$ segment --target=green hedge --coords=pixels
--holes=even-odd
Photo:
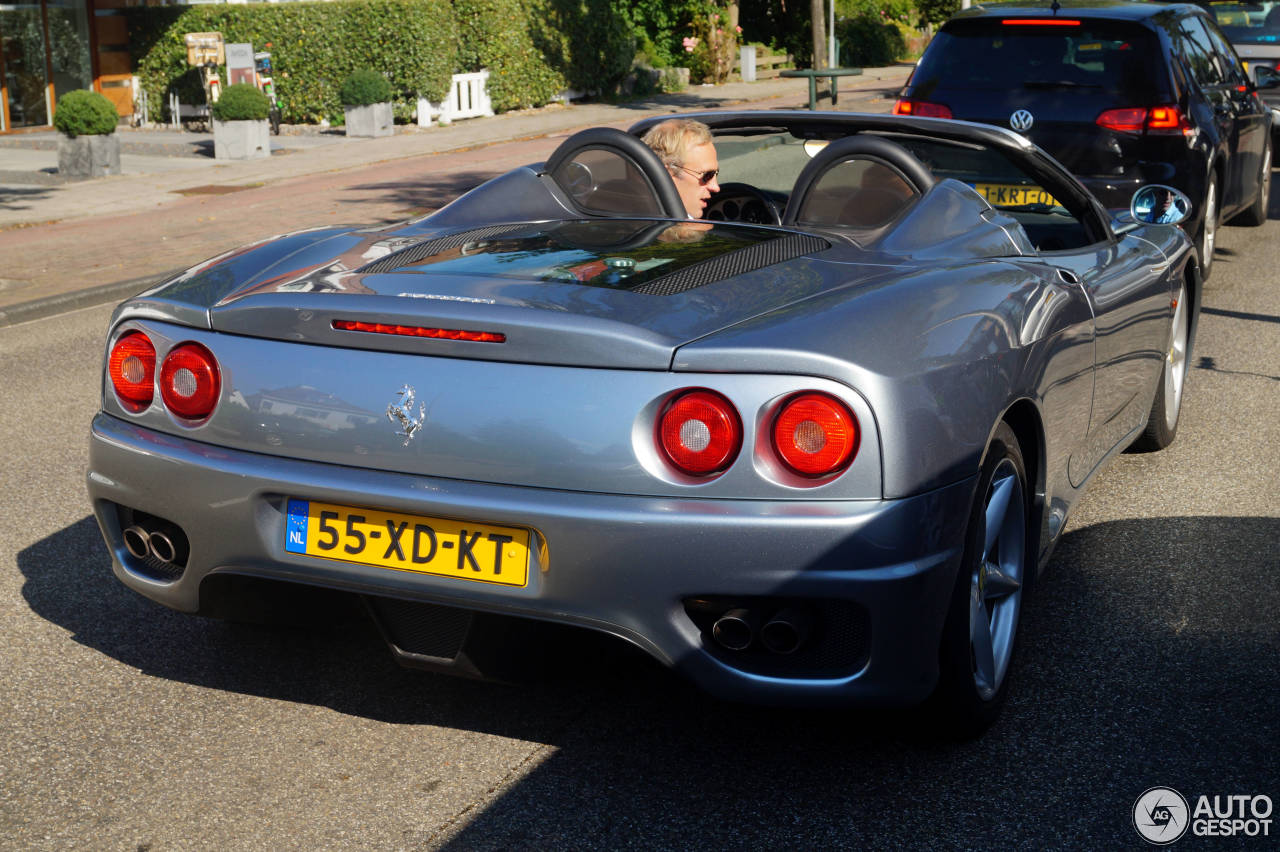
[[[131,7],[127,9],[134,66],[157,116],[167,113],[169,92],[176,92],[182,103],[204,103],[199,71],[186,65],[185,33],[219,31],[227,43],[246,42],[272,53],[273,75],[284,123],[341,122],[343,113],[338,85],[357,69],[372,69],[386,76],[393,89],[393,108],[398,121],[409,121],[419,94],[437,103],[446,96],[452,73],[489,69],[488,91],[496,111],[544,105],[566,88],[606,96],[614,95],[631,69],[636,52],[636,31],[644,33],[626,0],[341,0],[321,3]],[[694,6],[699,0],[680,0]]]
[[[636,43],[628,0],[453,0],[459,34],[458,71],[490,70],[488,91],[496,111],[543,105],[566,88],[589,94],[614,95],[631,69]]]
[[[534,44],[546,58],[549,65],[563,75],[571,88],[582,92],[613,95],[630,71],[637,47],[629,0],[525,0],[529,9],[530,31]]]
[[[864,67],[881,67],[893,64],[897,59],[906,55],[907,47],[901,28],[874,13],[864,13],[836,22],[836,36],[841,46],[840,63],[845,66]]]
[[[531,14],[527,0],[455,0],[454,6],[459,38],[457,63],[459,72],[472,72],[487,68],[490,72],[487,89],[494,109],[500,111],[545,105],[567,87],[565,76],[550,66],[534,43],[529,24]]]
[[[398,120],[409,120],[419,94],[437,102],[446,95],[455,64],[456,28],[449,0],[346,0],[342,2],[158,7],[130,7],[127,11],[134,66],[153,106],[152,114],[167,112],[169,91],[176,91],[184,104],[205,102],[198,70],[186,65],[185,33],[219,31],[227,43],[247,42],[272,54],[273,78],[281,105],[282,120],[287,123],[342,122],[343,111],[337,88],[356,69],[373,68],[385,73],[394,92],[393,105]]]

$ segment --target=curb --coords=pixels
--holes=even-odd
[[[0,309],[0,328],[13,326],[70,311],[126,299],[182,271],[171,270],[160,274],[103,285],[84,290],[35,299]]]

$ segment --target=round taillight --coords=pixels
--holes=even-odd
[[[729,401],[718,394],[704,390],[693,390],[673,399],[662,414],[659,425],[659,443],[668,460],[679,470],[688,475],[703,476],[726,469],[739,452],[742,439],[741,422],[735,409]]]
[[[130,332],[119,339],[111,349],[108,361],[108,371],[114,390],[124,406],[129,410],[136,413],[146,408],[151,404],[154,394],[154,378],[156,355],[154,347],[148,338],[140,332]]]
[[[826,476],[836,472],[848,465],[856,453],[859,441],[859,431],[856,418],[847,406],[832,396],[812,392],[799,394],[785,402],[775,419],[772,433],[775,451],[786,466],[796,473],[808,477]]]
[[[184,343],[172,349],[166,356],[161,367],[160,388],[162,399],[172,413],[188,419],[203,419],[212,412],[218,401],[220,393],[220,378],[217,363],[212,354],[201,345],[194,343]]]

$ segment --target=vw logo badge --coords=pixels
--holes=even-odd
[[[1033,115],[1027,110],[1021,109],[1014,112],[1010,118],[1010,126],[1015,130],[1022,132],[1031,128],[1034,122]]]

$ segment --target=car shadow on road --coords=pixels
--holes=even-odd
[[[778,709],[740,706],[709,698],[640,655],[608,641],[563,643],[546,680],[506,686],[398,669],[370,626],[360,620],[317,630],[256,627],[197,618],[150,603],[115,581],[95,523],[88,517],[19,552],[24,598],[36,614],[68,631],[73,640],[146,675],[237,693],[329,707],[343,713],[391,723],[444,726],[547,744],[552,748],[479,813],[472,811],[449,848],[623,848],[643,837],[646,848],[739,848],[788,826],[811,847],[920,845],[903,827],[942,822],[948,847],[983,847],[997,821],[1002,840],[1044,847],[1087,838],[1091,848],[1133,841],[1129,809],[1143,790],[1165,783],[1188,793],[1261,793],[1274,777],[1274,746],[1280,739],[1280,598],[1274,542],[1280,539],[1279,518],[1174,517],[1102,523],[1067,533],[1025,610],[1013,695],[1000,722],[976,743],[949,743],[932,737],[918,714]]]

